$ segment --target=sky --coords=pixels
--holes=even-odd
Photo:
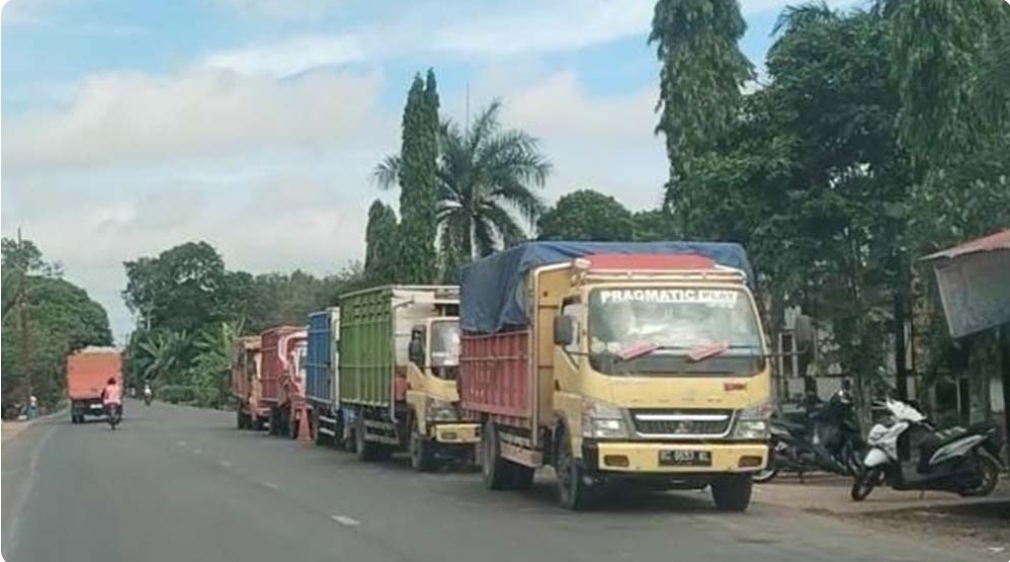
[[[300,269],[322,276],[363,258],[367,208],[377,196],[395,204],[397,193],[380,191],[370,176],[376,163],[399,148],[399,122],[406,91],[415,73],[433,67],[437,75],[443,116],[462,121],[490,102],[501,99],[503,125],[534,134],[555,168],[542,193],[548,203],[575,189],[591,188],[614,196],[634,211],[659,205],[668,170],[662,137],[654,135],[659,65],[647,40],[654,0],[368,0],[174,0],[168,3],[127,0],[9,0],[0,15],[0,234],[13,237],[19,227],[50,259],[63,263],[64,275],[105,306],[118,341],[133,328],[133,319],[119,296],[126,283],[122,262],[158,253],[182,242],[204,240],[218,248],[228,268],[260,273]],[[787,0],[740,0],[749,29],[740,47],[759,69],[773,40],[771,31]]]

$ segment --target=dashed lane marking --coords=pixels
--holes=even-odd
[[[224,460],[219,461],[220,465],[226,468],[230,468],[232,465],[232,463],[230,461]]]
[[[278,485],[274,483],[270,482],[261,482],[260,484],[265,487],[272,490],[276,490],[279,489]]]
[[[336,522],[343,526],[352,527],[360,525],[360,522],[350,517],[341,515],[334,515],[330,517]]]

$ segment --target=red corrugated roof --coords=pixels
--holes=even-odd
[[[934,260],[940,258],[955,258],[962,255],[986,251],[1005,250],[1010,250],[1010,228],[985,237],[970,241],[954,247],[924,257],[923,260]]]

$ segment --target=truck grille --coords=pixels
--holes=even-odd
[[[733,416],[733,410],[717,409],[692,409],[690,410],[632,410],[631,415],[636,432],[641,435],[658,436],[693,436],[720,437],[726,435],[729,431]]]

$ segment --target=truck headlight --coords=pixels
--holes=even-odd
[[[605,403],[590,401],[585,401],[583,405],[582,420],[582,436],[588,438],[628,438],[629,434],[623,413],[619,408]]]
[[[426,408],[426,419],[429,421],[447,421],[449,422],[458,420],[458,415],[454,402],[446,401],[428,397],[425,402]]]
[[[734,439],[755,440],[765,440],[769,438],[769,421],[771,414],[771,407],[769,403],[764,403],[757,406],[740,410],[738,414],[733,433]]]

